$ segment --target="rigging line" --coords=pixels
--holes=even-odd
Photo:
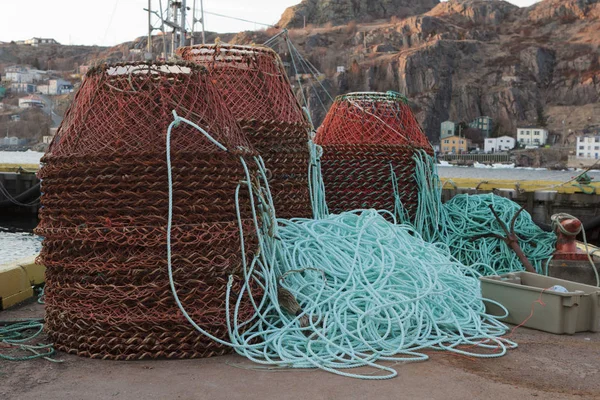
[[[222,14],[211,12],[205,10],[203,14],[208,14],[225,18],[251,23],[264,26],[271,27],[275,27],[274,25],[248,20],[236,17],[234,17]]]
[[[287,37],[287,29],[283,29],[283,30],[263,43],[263,45],[270,46],[270,43],[277,39],[281,36],[285,34],[286,34]]]
[[[314,72],[313,71],[313,75],[321,87],[325,92],[332,102],[334,101],[333,97],[330,94],[326,89],[323,84],[319,81],[318,76],[319,78],[320,71],[316,69],[312,63],[301,55],[297,48],[295,47],[293,43],[291,43],[292,46],[298,54],[302,60],[306,63],[310,71],[310,67],[312,67]]]
[[[319,93],[315,88],[314,82],[310,82],[311,86],[313,89],[315,93],[325,112],[328,110],[324,103],[321,99]],[[322,89],[333,102],[332,98],[326,89],[321,83],[319,80],[318,76],[314,74],[312,74],[314,78],[321,87]],[[297,55],[299,56],[300,62],[304,62],[307,67],[306,60],[302,57],[301,56],[297,49],[294,46],[292,42],[292,46],[296,52]],[[310,68],[309,71],[310,73]]]
[[[291,44],[292,48],[288,46],[290,54],[292,61],[295,53],[299,61],[299,63],[303,63],[304,65],[300,64],[300,67],[303,67],[305,71],[311,74],[318,81],[317,77],[311,70],[307,63],[307,60],[304,59],[297,49],[293,44],[287,35],[285,35],[278,37],[281,33],[269,39],[271,40],[275,39],[287,41],[287,43]],[[310,82],[311,87],[315,93],[318,100],[322,107],[325,112],[329,109],[326,107],[319,94],[318,90],[315,89],[314,82]],[[320,82],[318,82],[327,95],[333,100],[328,92]],[[298,74],[297,68],[295,72],[297,76]],[[308,106],[308,105],[305,98],[305,105]]]
[[[106,37],[110,28],[111,25],[117,8],[120,0],[115,0],[115,3],[110,17],[109,22],[107,27],[102,41],[102,45],[104,45],[106,40]]]
[[[290,41],[286,38],[285,38],[288,48],[290,52],[290,56],[292,61],[293,68],[300,87],[302,97],[304,101],[304,106],[308,107],[308,103],[306,98],[304,92],[302,84],[302,79],[298,73],[298,69],[297,69],[292,50],[290,46]]]

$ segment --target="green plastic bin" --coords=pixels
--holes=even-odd
[[[539,299],[546,305],[535,303],[533,316],[522,326],[557,334],[572,334],[585,331],[600,332],[600,288],[583,284],[540,275],[527,272],[519,272],[496,276],[480,277],[482,298],[493,300],[503,305],[508,311],[508,317],[500,319],[508,323],[518,325],[522,323],[530,316],[533,304]],[[499,316],[506,314],[499,306],[486,301],[486,307],[488,314]],[[569,292],[559,292],[547,290],[556,285],[564,286]]]

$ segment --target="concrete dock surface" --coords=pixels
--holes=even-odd
[[[520,346],[502,358],[474,359],[446,352],[427,352],[431,358],[426,362],[394,365],[400,375],[393,379],[382,381],[369,381],[346,378],[317,370],[268,370],[238,355],[192,360],[148,360],[127,362],[94,360],[59,353],[54,357],[65,361],[59,365],[42,359],[18,362],[0,361],[0,400],[122,399],[126,400],[157,399],[275,399],[279,400],[294,399],[328,400],[333,399],[520,399],[600,399],[600,333],[583,332],[571,336],[550,334],[519,327],[512,337]],[[43,307],[32,300],[26,303],[0,313],[1,321],[43,317]],[[369,369],[364,368],[353,372],[370,373]]]

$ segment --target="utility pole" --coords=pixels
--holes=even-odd
[[[147,49],[147,53],[149,54],[148,58],[152,59],[152,35],[153,27],[151,23],[151,15],[152,11],[151,4],[151,0],[148,0],[148,32]]]
[[[172,12],[172,16],[173,30],[171,36],[171,50],[170,48],[171,57],[173,57],[175,53],[176,47],[176,38],[178,30],[176,26],[177,26],[177,19],[178,15],[177,12],[178,6],[181,4],[177,1],[173,1],[171,2]]]
[[[190,44],[192,47],[195,43],[195,37],[194,39],[195,31],[195,25],[197,21],[196,18],[196,0],[193,0],[192,11],[192,15],[191,34]]]
[[[202,44],[205,44],[205,28],[203,4],[203,0],[200,0],[200,5],[201,13],[200,20],[202,27]]]
[[[186,0],[182,0],[181,3],[181,21],[180,25],[181,29],[181,33],[179,47],[184,47],[186,44]]]

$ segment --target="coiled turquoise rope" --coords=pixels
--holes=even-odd
[[[518,204],[506,198],[492,194],[476,195],[457,195],[445,204],[441,203],[441,193],[442,187],[433,159],[424,153],[415,157],[416,165],[415,180],[419,188],[419,199],[417,212],[413,223],[416,229],[427,241],[443,243],[449,248],[450,253],[465,265],[470,266],[483,275],[495,275],[524,270],[524,268],[516,255],[502,240],[492,237],[486,237],[473,240],[472,238],[479,235],[494,234],[505,236],[504,232],[489,208],[491,204],[508,228],[513,217],[520,209]],[[539,274],[544,273],[543,265],[551,257],[555,247],[556,237],[554,233],[541,230],[532,220],[530,215],[524,210],[515,221],[515,232],[520,239],[518,243]],[[399,215],[401,221],[408,222],[406,217]]]
[[[258,363],[294,368],[318,368],[344,376],[366,379],[386,379],[398,375],[395,370],[380,361],[406,362],[427,360],[426,349],[444,350],[476,357],[498,357],[517,344],[501,338],[508,328],[486,313],[484,303],[481,298],[477,271],[465,266],[451,256],[446,245],[426,242],[410,225],[389,223],[383,216],[386,212],[361,210],[314,219],[275,220],[272,202],[261,158],[256,160],[259,167],[259,178],[266,187],[255,192],[245,160],[239,158],[245,173],[260,250],[248,266],[243,255],[246,283],[230,313],[231,279],[227,293],[228,328],[231,342],[215,338],[195,323],[179,300],[172,275],[170,244],[173,196],[170,166],[170,139],[172,128],[181,122],[191,124],[211,140],[210,135],[199,127],[175,114],[175,120],[169,127],[167,134],[167,162],[169,174],[168,255],[168,270],[172,292],[181,312],[198,331],[221,343],[230,345],[239,353]],[[299,315],[291,315],[282,309],[278,299],[279,283],[297,299],[303,310]],[[256,314],[248,321],[239,323],[237,315],[240,304],[247,297],[254,305]],[[373,367],[379,375],[349,373],[342,370],[364,366]],[[248,283],[251,278],[261,287],[261,297],[253,293]],[[239,218],[239,193],[242,186],[238,186],[235,196]],[[307,316],[309,325],[301,328],[299,320]],[[255,199],[263,211],[260,225]],[[322,187],[318,182],[313,182],[313,190]],[[241,241],[244,235],[239,223]]]
[[[11,355],[4,353],[0,353],[0,359],[12,361],[24,361],[39,358],[43,358],[52,362],[63,362],[60,360],[56,360],[49,357],[55,353],[55,351],[52,344],[39,344],[33,345],[27,343],[39,336],[43,329],[43,322],[28,321],[11,324],[4,326],[0,326],[0,342],[8,347],[25,351],[33,354],[23,356]]]

